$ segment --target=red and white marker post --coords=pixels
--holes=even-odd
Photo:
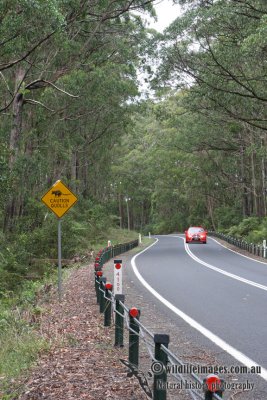
[[[114,295],[118,294],[122,294],[122,260],[114,260],[114,283],[113,287],[114,291]]]

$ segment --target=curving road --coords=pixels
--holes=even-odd
[[[267,382],[267,263],[259,262],[229,250],[213,239],[209,238],[207,244],[185,244],[183,235],[157,236],[158,241],[143,252],[136,255],[132,260],[132,265],[136,276],[144,287],[153,294],[156,298],[181,319],[244,365],[262,365],[261,377]]]

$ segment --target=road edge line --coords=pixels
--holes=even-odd
[[[238,252],[239,251],[236,251],[227,247],[227,246],[221,243],[217,240],[214,238],[209,236],[209,240],[210,239],[214,241],[221,246],[234,253],[240,256],[244,257],[248,259],[256,262],[267,266],[267,262],[266,262],[259,260],[253,258]],[[222,238],[221,240],[223,240]]]

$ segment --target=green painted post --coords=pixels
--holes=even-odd
[[[155,356],[156,362],[154,362],[154,367],[158,361],[157,371],[159,372],[154,373],[154,395],[153,400],[166,400],[167,394],[167,389],[166,385],[167,379],[166,366],[168,361],[168,357],[166,353],[162,350],[161,345],[168,347],[169,341],[169,335],[163,334],[154,334],[155,352]]]
[[[138,367],[139,363],[139,325],[135,322],[135,317],[138,321],[140,316],[140,312],[141,311],[136,308],[131,308],[129,311],[129,320],[130,318],[129,327],[130,327],[129,332],[129,351],[128,358],[129,362],[137,367]]]
[[[99,291],[100,287],[100,280],[99,282],[100,277],[98,277],[97,284],[97,293],[96,291],[97,299],[97,304],[101,303],[100,302],[100,289]]]
[[[104,320],[104,326],[110,326],[111,324],[111,295],[112,287],[113,287],[111,283],[106,283],[105,288],[105,294],[106,298],[105,301]]]
[[[95,271],[95,290],[97,295],[98,285],[98,277]]]
[[[95,279],[96,284],[96,288],[97,304],[101,303],[100,302],[100,278],[102,275],[103,274],[102,271],[96,271],[96,281]]]
[[[107,277],[100,277],[100,282],[99,289],[100,294],[99,295],[100,313],[103,313],[105,308],[105,300],[103,291],[105,290],[106,278]]]
[[[123,347],[123,343],[124,317],[123,318],[124,313],[124,309],[121,303],[124,303],[125,299],[125,295],[121,294],[116,294],[115,297],[115,344],[113,344],[117,347]]]

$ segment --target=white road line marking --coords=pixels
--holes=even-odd
[[[240,253],[232,249],[231,249],[219,242],[215,239],[213,237],[209,237],[209,239],[211,239],[221,246],[234,253],[238,255],[246,258],[252,261],[263,264],[267,266],[267,262],[262,261],[258,260],[255,259]]]
[[[194,254],[192,252],[189,248],[188,244],[185,241],[183,237],[178,237],[183,240],[184,240],[184,246],[186,251],[189,256],[197,262],[210,269],[223,275],[227,276],[231,278],[239,281],[246,284],[253,286],[262,290],[267,291],[267,286],[266,286],[239,276],[228,272],[209,264],[204,261],[200,259]]]
[[[172,311],[186,322],[191,326],[202,334],[214,343],[233,357],[238,361],[249,368],[253,366],[260,365],[248,357],[244,354],[233,347],[216,335],[214,334],[195,320],[176,307],[162,296],[153,288],[147,282],[142,276],[138,270],[135,261],[138,256],[146,251],[157,243],[158,239],[154,243],[139,253],[134,256],[131,260],[131,264],[134,272],[136,276],[146,289],[152,293],[156,298]],[[261,366],[261,373],[257,375],[262,377],[267,382],[267,370]]]

